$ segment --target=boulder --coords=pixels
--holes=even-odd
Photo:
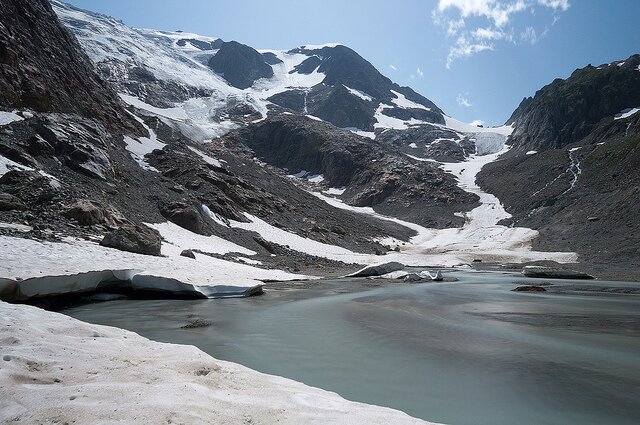
[[[542,278],[569,279],[594,279],[594,277],[586,273],[567,269],[562,269],[540,266],[525,266],[522,271],[522,274],[527,277]]]
[[[161,234],[156,230],[144,225],[129,225],[127,224],[106,234],[100,244],[100,245],[134,253],[159,256],[161,252]]]
[[[175,202],[167,205],[161,206],[160,210],[162,215],[170,221],[183,228],[195,233],[207,236],[210,235],[206,221],[200,209],[193,205],[188,204],[184,202]]]
[[[398,262],[390,262],[382,264],[368,266],[352,274],[345,276],[348,277],[362,277],[379,276],[383,275],[403,269],[404,265]]]
[[[63,216],[70,219],[74,219],[78,224],[87,226],[102,223],[105,221],[105,215],[103,209],[92,202],[87,200],[81,200],[73,204],[70,208],[63,212]]]
[[[0,211],[23,210],[27,209],[26,205],[18,198],[10,194],[6,193],[0,193]]]
[[[196,259],[196,257],[193,251],[189,249],[184,249],[180,254],[181,256],[193,259]]]
[[[522,285],[524,286],[519,286],[513,289],[512,291],[519,292],[544,292],[547,290],[546,289],[540,286],[530,285]]]

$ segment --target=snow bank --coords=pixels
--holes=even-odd
[[[117,280],[130,281],[134,289],[144,289],[215,296],[241,295],[251,293],[266,280],[293,280],[313,277],[293,274],[278,270],[268,270],[223,260],[196,253],[196,260],[180,256],[182,249],[200,249],[204,252],[216,253],[237,252],[244,255],[252,255],[256,253],[213,236],[207,237],[193,234],[171,223],[151,225],[159,230],[167,242],[162,245],[163,258],[126,252],[101,246],[94,242],[78,239],[68,238],[63,242],[41,242],[29,239],[5,236],[0,236],[0,293],[13,293],[27,297],[93,290],[103,281]]]
[[[336,394],[283,378],[260,373],[237,364],[215,359],[192,346],[169,344],[151,341],[132,332],[110,327],[89,324],[66,316],[23,305],[12,305],[0,302],[0,352],[2,367],[0,371],[0,423],[101,423],[144,424],[176,423],[239,424],[263,423],[296,424],[426,424],[424,422],[392,409],[347,401]]]
[[[290,249],[311,255],[349,263],[361,261],[368,255],[364,254],[359,254],[344,248],[320,242],[307,238],[298,235],[276,227],[252,215],[245,213],[245,215],[250,221],[250,223],[246,223],[230,220],[230,226],[234,228],[239,228],[258,233],[263,238],[268,241],[289,247]]]

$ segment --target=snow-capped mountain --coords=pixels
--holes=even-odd
[[[60,19],[77,37],[103,77],[115,85],[120,93],[138,98],[124,98],[139,107],[144,103],[167,111],[155,111],[180,122],[180,127],[193,123],[202,130],[200,139],[218,136],[249,121],[266,117],[269,110],[279,107],[300,114],[316,117],[343,128],[371,137],[387,128],[404,129],[427,123],[445,124],[443,113],[435,104],[407,87],[401,87],[382,75],[368,62],[346,46],[334,44],[300,47],[288,51],[256,50],[240,43],[183,32],[171,32],[130,28],[113,18],[81,10],[54,0],[54,8]],[[174,108],[184,111],[176,117]]]

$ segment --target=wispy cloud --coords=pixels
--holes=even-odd
[[[472,103],[463,95],[462,94],[458,94],[456,100],[458,104],[459,105],[468,108],[472,107]]]
[[[395,65],[391,64],[388,66],[394,71],[398,70],[397,69],[397,67]]]
[[[567,11],[569,9],[570,5],[568,0],[538,0],[538,4],[547,7],[554,9],[559,9],[563,11]]]
[[[450,68],[456,60],[469,57],[480,52],[497,50],[501,42],[517,44],[524,43],[534,44],[547,34],[549,30],[547,25],[543,30],[527,25],[523,28],[515,28],[513,16],[528,10],[532,16],[536,14],[536,10],[547,10],[553,12],[553,25],[558,19],[558,13],[567,11],[570,7],[569,0],[439,0],[438,5],[432,12],[432,20],[444,29],[447,38],[454,40],[450,44],[445,67]]]

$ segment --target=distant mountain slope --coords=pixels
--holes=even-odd
[[[615,114],[627,108],[633,108],[640,105],[640,55],[634,55],[625,60],[595,67],[590,65],[575,71],[567,80],[557,79],[537,92],[533,98],[526,98],[514,112],[507,123],[516,125],[510,143],[514,148],[514,152],[525,152],[531,150],[543,151],[549,149],[557,149],[581,140],[591,133],[602,120],[612,120]]]
[[[283,114],[248,126],[225,135],[222,139],[229,144],[242,144],[251,148],[257,157],[270,164],[286,170],[290,175],[316,182],[339,191],[341,199],[354,206],[371,206],[378,212],[433,228],[459,227],[465,222],[457,213],[478,206],[478,197],[459,188],[455,178],[442,170],[439,163],[417,161],[386,144],[342,131],[326,123],[290,114]]]
[[[508,142],[512,145],[511,151],[500,160],[486,166],[478,176],[478,182],[486,190],[496,194],[513,216],[512,223],[540,230],[541,236],[534,246],[546,250],[570,249],[579,252],[584,259],[601,264],[625,264],[630,269],[640,270],[640,198],[640,112],[640,55],[633,55],[629,59],[595,67],[591,66],[575,71],[567,80],[557,80],[542,89],[531,99],[525,100],[512,117],[514,131]]]
[[[256,114],[266,116],[270,107],[279,106],[300,114],[316,116],[339,127],[359,132],[368,132],[372,138],[375,129],[405,128],[426,123],[445,124],[443,112],[432,102],[409,88],[395,84],[354,51],[342,45],[303,46],[289,51],[259,51],[240,43],[186,33],[133,29],[110,17],[82,10],[54,0],[53,5],[62,22],[74,33],[105,79],[114,84],[120,93],[131,95],[146,103],[160,108],[179,107],[185,110],[188,119],[206,129],[200,137],[204,139],[219,136],[254,119]],[[207,98],[206,103],[194,102],[193,98]],[[240,107],[229,112],[236,104]]]

